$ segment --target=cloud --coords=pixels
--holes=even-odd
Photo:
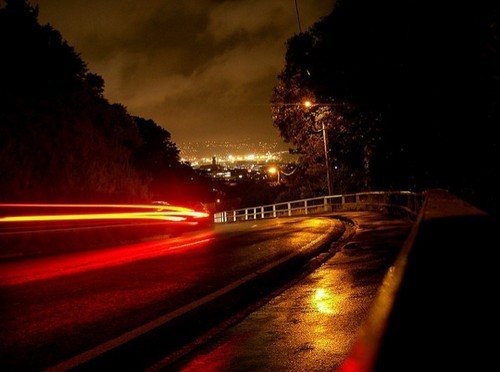
[[[183,141],[202,136],[213,139],[239,138],[247,135],[279,138],[270,118],[269,99],[278,74],[284,65],[285,42],[298,31],[294,1],[277,0],[204,0],[182,1],[150,0],[143,2],[132,0],[38,0],[33,2],[40,5],[40,23],[49,23],[61,33],[82,57],[92,71],[102,75],[105,81],[105,95],[110,101],[124,104],[131,114],[153,119],[172,133],[174,141]],[[303,30],[333,9],[334,0],[317,0],[313,1],[298,1]]]
[[[277,32],[274,37],[279,39],[282,35],[294,22],[291,12],[287,12],[285,8],[287,4],[279,0],[262,0],[258,1],[223,2],[218,6],[213,8],[210,14],[209,19],[208,31],[214,36],[217,41],[227,40],[239,34],[247,34],[253,37],[270,30]]]

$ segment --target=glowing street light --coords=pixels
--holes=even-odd
[[[328,191],[328,195],[332,195],[333,193],[333,188],[331,176],[330,165],[328,153],[328,139],[323,119],[321,122],[321,129],[323,138],[324,146],[324,151],[326,167],[326,174]],[[313,104],[311,101],[307,100],[302,104],[307,108],[309,108],[313,106],[323,106],[320,104]]]
[[[277,183],[280,184],[280,171],[277,167],[273,166],[269,168],[268,167],[268,172],[273,175],[276,174],[277,174]]]

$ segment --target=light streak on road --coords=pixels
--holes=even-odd
[[[208,213],[198,211],[188,208],[178,206],[138,205],[128,205],[120,204],[116,205],[108,204],[0,204],[0,208],[13,208],[26,214],[0,217],[0,222],[30,222],[53,221],[73,221],[96,220],[126,220],[149,219],[162,220],[174,222],[180,222],[185,221],[189,218],[200,219],[209,217]],[[68,208],[79,209],[103,209],[102,213],[81,213],[65,214],[55,213],[61,208],[66,211]],[[52,214],[36,215],[26,215],[27,211],[30,212],[42,208],[52,210]],[[130,209],[134,210],[141,209],[146,211],[136,212],[132,212],[128,211],[122,212],[105,213],[104,209]]]
[[[50,215],[30,216],[16,216],[0,218],[0,222],[28,222],[51,221],[67,221],[90,220],[105,220],[128,219],[156,219],[172,221],[182,221],[186,220],[186,217],[181,216],[179,212],[165,212],[143,213],[139,212],[137,213],[109,213],[87,214]],[[191,215],[191,211],[183,214]]]
[[[107,268],[166,255],[175,251],[202,247],[214,240],[213,232],[205,232],[173,239],[163,239],[92,251],[69,254],[61,256],[38,258],[14,262],[0,263],[0,286],[16,285],[38,280],[52,279],[63,276],[85,272],[92,270]]]
[[[14,203],[3,203],[5,204],[0,204],[0,208],[121,208],[140,209],[159,210],[168,209],[181,211],[192,210],[189,208],[179,206],[158,204],[151,204],[153,205],[145,204],[44,204]]]

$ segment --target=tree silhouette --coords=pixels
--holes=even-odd
[[[99,75],[89,72],[85,63],[63,39],[60,33],[48,25],[40,25],[37,20],[38,8],[30,6],[26,0],[8,0],[4,8],[0,9],[0,49],[2,56],[0,60],[0,120],[0,199],[12,201],[28,200],[33,201],[138,201],[151,199],[150,183],[163,177],[162,173],[172,168],[180,167],[177,148],[170,140],[170,134],[151,121],[131,116],[122,105],[109,103],[104,97],[104,80]]]
[[[294,36],[288,43],[285,65],[271,98],[275,123],[284,138],[302,148],[313,147],[313,142],[303,135],[308,122],[302,108],[290,105],[310,96],[317,102],[337,105],[323,115],[331,125],[329,141],[335,164],[343,172],[334,173],[334,180],[342,182],[353,191],[360,188],[407,188],[418,190],[433,187],[447,188],[491,210],[496,210],[497,199],[493,190],[498,188],[492,162],[497,152],[497,138],[491,135],[492,126],[498,125],[499,84],[498,77],[500,47],[499,26],[499,4],[468,3],[454,4],[452,9],[440,3],[430,5],[415,1],[384,0],[375,2],[368,0],[343,0],[338,2],[332,13],[315,24],[305,33]],[[314,151],[306,151],[301,163],[314,162]],[[357,184],[348,181],[360,174]]]

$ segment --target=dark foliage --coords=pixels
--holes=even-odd
[[[0,141],[0,201],[70,201],[74,202],[101,201],[147,201],[158,195],[168,198],[179,193],[173,185],[186,192],[186,188],[178,185],[196,182],[192,169],[180,163],[176,145],[171,141],[170,133],[150,120],[131,116],[123,106],[109,103],[103,96],[104,84],[102,77],[90,72],[80,57],[51,26],[38,24],[38,9],[24,0],[8,0],[5,7],[0,9]],[[204,182],[194,198],[212,188]]]
[[[494,163],[497,156],[498,139],[493,133],[494,126],[499,124],[500,85],[498,80],[500,64],[499,5],[479,2],[456,3],[451,6],[413,1],[381,0],[344,0],[338,2],[332,13],[318,22],[306,33],[297,35],[289,41],[285,67],[275,88],[272,99],[275,123],[285,139],[306,150],[314,144],[306,129],[312,125],[309,116],[313,115],[312,122],[317,124],[324,120],[329,129],[329,141],[333,168],[335,191],[355,191],[368,188],[418,190],[435,187],[446,188],[496,214],[498,199],[495,194],[498,186]],[[320,149],[305,151],[301,162],[321,164]],[[307,98],[322,103],[311,113],[292,103],[300,102]]]
[[[275,203],[280,192],[283,187],[282,186],[278,187],[270,185],[269,182],[263,181],[249,181],[245,182],[240,182],[233,186],[225,188],[225,199],[235,202],[229,209],[249,208],[257,206],[269,205]]]
[[[188,165],[179,161],[179,150],[171,140],[171,134],[151,120],[147,120],[139,117],[133,117],[136,123],[143,142],[136,150],[135,159],[137,166],[144,178],[150,178],[149,190],[153,199],[188,205],[198,202],[210,203],[214,201],[216,195],[213,191],[213,180],[207,175],[196,172]]]

